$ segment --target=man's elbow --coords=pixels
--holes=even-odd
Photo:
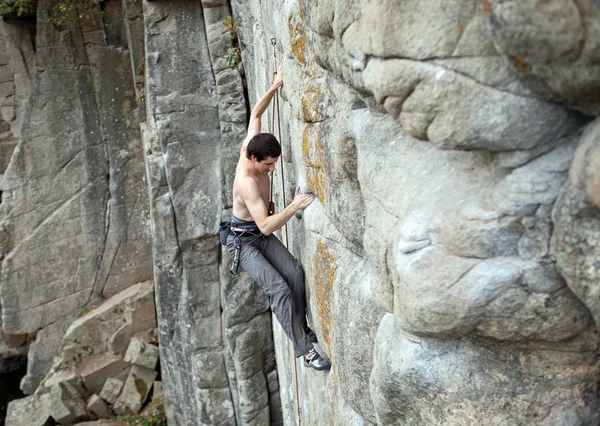
[[[274,231],[268,228],[269,227],[263,226],[264,227],[259,226],[259,229],[263,235],[268,236]]]
[[[263,235],[268,236],[274,231],[271,229],[270,228],[267,220],[261,220],[256,222],[258,228]]]

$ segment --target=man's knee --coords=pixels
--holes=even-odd
[[[286,286],[274,288],[269,296],[270,300],[270,304],[273,311],[276,311],[277,308],[283,307],[291,303],[292,296],[292,292],[290,288]]]
[[[304,272],[302,268],[298,265],[294,270],[292,274],[291,275],[291,281],[293,282],[289,283],[294,287],[295,290],[304,290]]]

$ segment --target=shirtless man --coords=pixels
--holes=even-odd
[[[237,273],[237,267],[241,266],[268,296],[271,308],[286,334],[293,344],[296,357],[304,356],[304,364],[319,371],[330,368],[330,363],[321,357],[312,344],[317,342],[316,335],[307,326],[304,275],[302,268],[286,248],[272,233],[281,228],[299,210],[306,208],[315,199],[313,194],[300,194],[298,187],[294,200],[280,212],[268,216],[268,208],[270,193],[270,181],[268,173],[275,169],[275,165],[281,153],[280,145],[273,135],[266,133],[260,133],[262,116],[279,87],[283,84],[283,77],[280,69],[272,86],[255,105],[251,114],[247,135],[242,146],[233,187],[233,213],[231,230],[227,239],[227,247],[234,260],[233,273]]]

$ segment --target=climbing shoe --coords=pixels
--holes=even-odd
[[[311,328],[307,328],[306,327],[305,332],[311,343],[316,344],[314,343],[318,343],[318,340],[316,335],[313,330],[309,329]]]
[[[321,357],[321,355],[313,348],[305,355],[304,362],[305,366],[308,367],[313,368],[318,371],[329,369],[331,365],[328,361]]]

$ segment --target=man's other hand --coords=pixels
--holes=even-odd
[[[300,187],[297,187],[296,190],[294,199],[291,204],[295,209],[296,211],[304,209],[314,201],[315,195],[311,193],[305,194],[300,193]]]
[[[272,84],[278,88],[282,86],[283,84],[283,70],[281,66],[280,64],[277,70],[275,80]]]

